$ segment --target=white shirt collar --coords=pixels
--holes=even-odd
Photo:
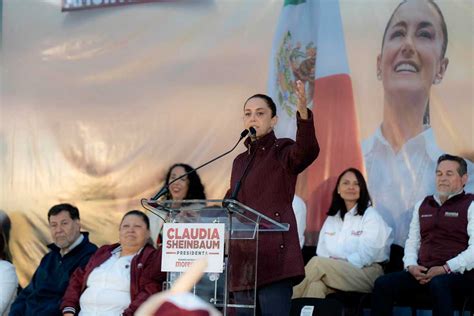
[[[120,244],[118,247],[114,248],[111,252],[112,255],[120,256],[122,250],[122,246]],[[141,253],[141,251],[145,248],[144,247],[140,248],[135,254],[132,255],[134,256],[140,253]]]
[[[62,257],[71,251],[81,243],[84,239],[84,237],[82,233],[80,233],[80,236],[67,248],[63,250],[61,248],[60,253]]]
[[[345,213],[345,216],[349,214],[352,216],[355,216],[357,209],[357,205],[356,203],[354,207],[353,207]],[[339,217],[341,217],[341,211],[339,211]]]
[[[448,197],[445,202],[452,198],[453,197],[458,195],[464,192],[464,188],[461,188],[461,190],[448,196]],[[434,198],[439,205],[442,205],[441,201],[439,197],[439,194],[437,193],[433,195]]]
[[[120,244],[118,247],[114,248],[111,252],[112,255],[116,255],[120,256],[120,255],[122,248]]]
[[[355,215],[357,211],[357,202],[350,210],[349,209],[347,213],[352,214],[350,215]]]
[[[433,161],[437,161],[438,157],[444,153],[438,148],[433,130],[429,125],[424,125],[424,131],[408,140],[402,147],[400,151],[404,150],[410,152],[414,150],[419,150],[420,147],[425,149],[426,152]],[[379,126],[373,135],[373,136],[366,140],[363,145],[363,150],[365,154],[373,150],[376,143],[380,144],[391,149],[391,146],[387,140],[382,133],[381,126]]]

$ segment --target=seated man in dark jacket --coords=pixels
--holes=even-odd
[[[97,246],[93,244],[89,241],[87,232],[80,233],[81,228],[78,208],[69,204],[60,204],[52,207],[48,213],[48,219],[51,235],[54,242],[47,246],[52,250],[43,257],[28,286],[23,290],[12,304],[9,316],[49,316],[62,315],[60,308],[60,303],[69,282],[69,278],[76,268],[85,266],[93,253],[97,250]]]
[[[436,181],[437,193],[424,199],[415,205],[413,216],[410,226],[408,239],[406,240],[404,261],[405,271],[392,273],[380,277],[376,280],[373,292],[372,307],[372,315],[377,316],[391,315],[394,301],[415,292],[427,291],[433,299],[433,315],[453,315],[453,298],[471,292],[474,286],[472,280],[474,268],[474,194],[464,193],[464,186],[467,181],[467,164],[462,158],[445,154],[439,157],[436,172]]]

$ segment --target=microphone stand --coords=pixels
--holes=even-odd
[[[227,209],[229,237],[226,239],[226,243],[225,248],[227,251],[225,261],[225,267],[227,276],[226,280],[230,278],[230,268],[229,264],[231,261],[232,238],[234,213],[237,212],[243,215],[244,213],[240,209],[236,207],[233,201],[238,201],[237,196],[240,190],[242,182],[246,177],[248,173],[256,155],[257,150],[258,140],[256,137],[256,131],[254,127],[250,127],[249,129],[251,136],[251,138],[255,137],[255,149],[251,156],[250,160],[246,166],[242,175],[240,179],[238,180],[229,200],[223,201],[223,206]]]
[[[170,185],[177,181],[202,168],[215,161],[232,152],[238,145],[241,141],[249,132],[249,130],[245,129],[240,135],[240,137],[236,144],[229,150],[226,152],[201,165],[188,172],[187,172],[173,180],[167,184],[162,187],[150,200],[152,201],[156,201],[157,200],[162,196],[168,193]]]
[[[231,201],[238,201],[237,197],[241,187],[241,185],[243,181],[246,177],[248,173],[256,155],[258,140],[256,137],[256,130],[252,127],[249,128],[251,136],[251,137],[255,137],[255,149],[251,156],[250,160],[246,166],[243,173],[241,177],[237,182],[231,195],[230,198],[223,202],[223,206],[228,209],[229,213],[232,213],[236,211],[242,214],[242,212],[239,208],[235,207],[234,203]]]
[[[250,129],[251,137],[255,137],[255,149],[251,156],[250,160],[246,166],[242,175],[240,179],[238,180],[230,198],[231,199],[238,201],[237,196],[240,190],[242,182],[244,181],[250,170],[250,168],[255,158],[258,146],[258,140],[256,137],[256,130],[252,127],[250,127]]]
[[[157,200],[169,192],[170,185],[179,180],[198,170],[219,159],[233,151],[238,145],[244,137],[246,137],[249,132],[250,131],[246,129],[240,133],[240,137],[236,143],[231,149],[226,152],[188,172],[187,172],[168,183],[163,186],[152,198],[148,200],[144,198],[141,201],[141,205],[155,215],[165,222],[167,222],[166,217],[169,217],[165,214],[159,213],[160,211],[164,211],[169,214],[174,211],[173,210],[163,205],[157,203]],[[154,206],[150,205],[152,202]],[[156,205],[159,209],[155,208]]]

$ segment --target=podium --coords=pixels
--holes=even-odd
[[[171,287],[174,282],[184,270],[183,265],[204,256],[213,257],[214,270],[206,272],[199,282],[193,286],[192,292],[207,302],[211,303],[225,315],[256,315],[256,295],[258,256],[258,238],[260,233],[279,232],[289,231],[289,224],[278,222],[235,200],[226,199],[224,200],[192,200],[178,201],[174,200],[156,201],[150,200],[143,203],[148,210],[165,220],[163,242],[163,262],[167,264],[161,268],[167,272],[166,288]],[[217,250],[217,242],[211,240],[210,237],[216,237],[218,229],[224,233],[219,236],[223,247],[220,258],[215,258],[220,254]],[[169,257],[176,266],[176,269],[170,268]],[[201,236],[206,241],[198,241]]]

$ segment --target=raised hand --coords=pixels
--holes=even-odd
[[[305,85],[302,81],[298,80],[296,82],[296,87],[295,92],[297,96],[298,101],[297,102],[297,109],[302,119],[307,119],[308,117],[308,113],[306,105],[307,103],[306,96]]]

